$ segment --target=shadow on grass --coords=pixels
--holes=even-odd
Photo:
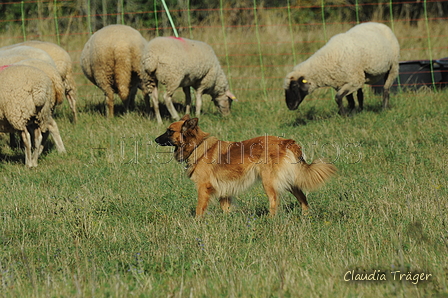
[[[290,126],[294,127],[307,125],[311,122],[319,121],[323,120],[332,119],[336,117],[353,117],[364,112],[370,112],[378,114],[384,111],[381,104],[368,104],[364,105],[364,109],[360,110],[357,108],[347,112],[347,115],[341,116],[335,111],[333,109],[329,110],[315,109],[317,108],[313,106],[306,110],[302,110],[299,114],[294,121],[285,124],[286,126]],[[347,111],[349,107],[345,107]]]
[[[360,112],[372,112],[378,114],[384,111],[382,104],[367,104],[369,105],[365,105],[363,111]]]
[[[24,164],[25,160],[25,154],[23,141],[19,133],[9,133],[9,139],[8,144],[12,151],[10,154],[4,153],[0,153],[0,163],[7,162],[16,163],[20,163]],[[51,151],[56,150],[55,146],[50,136],[49,135],[44,144],[44,148],[42,152],[39,157],[39,159],[47,155]]]
[[[313,121],[317,121],[326,119],[330,119],[334,117],[338,116],[338,114],[333,112],[334,111],[324,111],[320,109],[316,109],[316,107],[312,106],[307,110],[303,110],[299,112],[299,114],[295,120],[291,122],[286,124],[288,126],[292,126],[294,127],[307,125],[309,122]]]
[[[8,154],[0,153],[0,164],[6,163],[23,164],[24,166],[25,162],[25,157],[24,152],[20,153],[21,152],[14,152],[14,154]]]

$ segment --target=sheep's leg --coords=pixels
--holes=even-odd
[[[150,97],[148,93],[144,92],[144,95],[143,95],[145,103],[145,109],[148,116],[149,117],[151,111],[150,110]]]
[[[201,113],[202,103],[202,91],[198,90],[196,92],[196,117],[199,117]]]
[[[71,72],[67,74],[67,75],[63,80],[64,85],[65,89],[65,94],[68,101],[73,114],[73,123],[76,123],[77,121],[76,99],[76,91],[75,87],[76,85]]]
[[[384,81],[385,79],[385,82],[383,88],[383,109],[385,109],[388,107],[389,103],[389,90],[393,83],[393,82],[398,74],[398,66],[394,65],[393,65],[389,72],[385,74]]]
[[[112,89],[110,88],[109,87],[107,91],[105,91],[106,100],[107,108],[108,106],[106,113],[109,118],[113,117],[114,115],[114,93]]]
[[[186,103],[186,107],[185,114],[190,114],[191,112],[191,96],[190,87],[183,87],[183,92],[185,93]]]
[[[41,155],[44,149],[44,146],[47,140],[50,133],[48,129],[46,132],[42,133],[42,142],[40,147],[39,156]]]
[[[346,97],[348,102],[349,108],[350,111],[354,110],[355,106],[355,103],[353,93],[349,94]]]
[[[346,113],[346,112],[343,106],[343,99],[345,95],[345,93],[341,94],[339,94],[339,91],[336,95],[336,103],[338,104],[339,112],[340,115],[345,115]]]
[[[338,105],[339,109],[339,113],[340,115],[344,115],[347,113],[346,112],[343,106],[343,99],[346,95],[348,98],[348,94],[350,94],[354,106],[354,101],[352,93],[362,88],[362,82],[361,84],[351,83],[347,83],[341,87],[338,91],[336,95],[336,101]],[[350,98],[349,100],[349,104],[351,105]]]
[[[355,108],[355,102],[353,93],[349,94],[346,97],[348,101],[350,111],[353,111]],[[360,111],[361,110],[363,110],[363,95],[362,88],[357,90],[357,97]]]
[[[135,73],[133,73],[131,80],[131,87],[130,89],[128,98],[129,102],[129,109],[130,107],[133,111],[135,108],[135,100],[138,89],[138,87],[140,83],[140,77]]]
[[[383,92],[383,109],[387,109],[389,105],[389,89],[384,89]]]
[[[135,102],[137,91],[138,93],[138,83],[136,83],[131,89],[129,98],[130,102],[130,108],[134,110],[136,105],[136,100]]]
[[[135,84],[133,85],[132,85],[127,98],[123,101],[125,106],[125,112],[127,112],[130,110],[134,110],[135,108],[135,100],[136,94],[138,90],[138,86],[139,85]]]
[[[57,151],[60,153],[65,153],[66,151],[65,147],[61,138],[58,127],[55,121],[52,117],[50,117],[48,125],[48,129],[52,136],[56,146]]]
[[[364,98],[362,88],[360,89],[358,89],[357,94],[358,103],[359,109],[361,112],[363,109],[363,102]]]
[[[173,92],[167,91],[164,96],[164,99],[167,107],[173,119],[177,121],[177,120],[181,119],[180,118],[173,104],[172,99]]]
[[[158,123],[158,124],[162,124],[162,119],[160,114],[159,105],[158,95],[158,91],[157,82],[156,85],[154,87],[150,97],[151,97],[153,104],[155,116]],[[148,113],[149,111],[149,99],[147,99],[147,103]],[[146,98],[145,99],[146,101]]]
[[[30,134],[27,129],[26,129],[21,132],[21,136],[24,144],[25,150],[25,165],[30,168],[33,167],[32,155],[31,151],[32,145],[31,137]]]
[[[9,134],[10,138],[9,143],[11,144],[9,144],[12,149],[20,147],[20,144],[17,143],[16,136],[14,132],[13,132]]]
[[[42,139],[43,141],[41,130],[38,126],[37,128],[31,130],[33,130],[32,132],[34,136],[34,149],[32,153],[32,160],[33,166],[37,167],[38,163],[38,158],[40,154],[43,150]]]
[[[69,103],[70,108],[71,108],[73,115],[73,123],[77,123],[77,116],[76,103],[76,99],[74,90],[68,90],[68,92],[66,88],[66,97]]]
[[[71,71],[70,71],[67,75],[64,80],[65,92],[65,96],[66,96],[71,109],[73,114],[73,123],[76,123],[78,120],[78,115],[76,111],[76,84]]]

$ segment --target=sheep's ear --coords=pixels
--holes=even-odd
[[[185,131],[191,130],[197,127],[198,123],[198,118],[193,118],[185,121],[182,126],[182,132],[187,132]]]
[[[228,90],[225,92],[225,93],[227,97],[231,98],[230,99],[234,101],[238,101],[235,95]]]
[[[310,84],[304,77],[300,77],[298,80],[298,83],[300,87],[301,90],[302,88],[302,91],[308,92]]]

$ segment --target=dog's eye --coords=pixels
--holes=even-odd
[[[173,130],[169,129],[166,131],[167,134],[171,136],[174,132]]]

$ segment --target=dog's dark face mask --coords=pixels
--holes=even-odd
[[[192,132],[196,132],[198,122],[197,118],[190,119],[189,115],[185,115],[181,120],[171,124],[166,131],[166,132],[155,139],[156,143],[162,146],[173,146],[178,147],[183,145],[185,141],[185,137],[191,136]]]
[[[168,128],[166,132],[155,139],[155,141],[158,145],[165,146],[175,146],[174,140],[172,138],[174,134],[174,132],[172,129]]]

